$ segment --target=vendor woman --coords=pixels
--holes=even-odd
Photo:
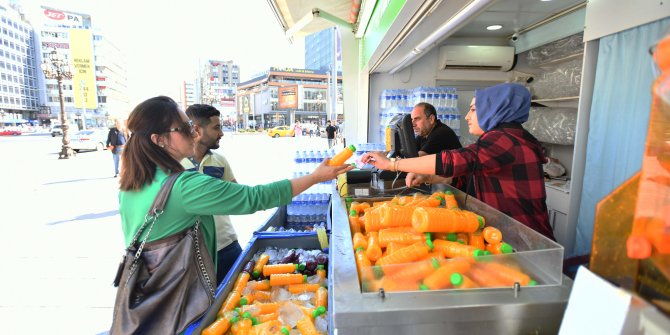
[[[383,170],[410,172],[405,180],[408,186],[419,184],[427,180],[429,175],[439,175],[445,177],[465,176],[472,178],[477,198],[549,238],[555,240],[549,221],[546,203],[546,193],[542,165],[547,161],[542,147],[536,138],[520,125],[528,120],[530,105],[530,95],[526,87],[513,83],[505,83],[476,91],[465,119],[468,123],[470,135],[479,136],[476,143],[461,149],[445,150],[437,154],[399,160],[389,160],[381,153],[374,152],[365,154],[361,160]]]

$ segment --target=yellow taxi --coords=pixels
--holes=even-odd
[[[293,128],[288,126],[279,126],[269,129],[267,134],[271,137],[276,138],[280,137],[293,137],[295,136]]]

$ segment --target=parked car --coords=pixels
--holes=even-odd
[[[52,137],[58,136],[62,136],[63,135],[62,126],[59,124],[55,125],[51,128],[51,133]],[[71,134],[76,131],[80,131],[78,125],[74,124],[69,124],[69,128],[68,129],[70,133]]]
[[[280,137],[294,137],[295,135],[294,131],[292,127],[284,126],[278,126],[273,128],[268,131],[268,135],[275,138]]]
[[[101,129],[89,129],[76,132],[75,134],[71,136],[70,143],[71,148],[78,153],[81,150],[91,150],[100,151],[106,149],[105,146],[107,138],[108,131]]]
[[[0,136],[14,136],[21,135],[22,133],[20,130],[12,128],[0,128]]]

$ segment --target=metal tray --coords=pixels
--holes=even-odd
[[[460,207],[474,211],[484,217],[489,225],[493,225],[501,230],[506,241],[515,247],[516,253],[502,257],[513,257],[527,269],[538,282],[537,286],[517,289],[501,288],[458,290],[418,291],[381,293],[362,293],[357,273],[350,230],[344,200],[334,195],[333,204],[333,229],[331,235],[331,257],[330,261],[333,303],[330,307],[335,332],[349,334],[446,334],[502,333],[507,334],[536,333],[557,333],[561,322],[572,284],[570,279],[562,275],[563,247],[473,197],[465,198],[465,194],[457,189],[448,187],[455,195]],[[353,201],[369,201],[369,198],[352,198]]]
[[[207,327],[216,320],[217,313],[234,285],[236,279],[246,263],[253,258],[257,251],[270,247],[287,248],[320,249],[320,245],[315,233],[312,235],[297,235],[275,233],[271,235],[262,235],[253,237],[249,244],[243,251],[221,284],[217,289],[215,296],[215,300],[201,320],[191,325],[184,334],[199,334]],[[333,298],[330,293],[331,288],[330,275],[329,278],[329,306],[331,306]],[[332,333],[332,320],[329,313],[329,328]],[[329,274],[331,270],[331,255],[329,252]]]

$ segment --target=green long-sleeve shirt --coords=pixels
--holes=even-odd
[[[201,216],[201,228],[209,251],[216,265],[216,240],[214,223],[212,215],[236,215],[253,213],[257,211],[289,204],[292,198],[292,188],[288,179],[263,185],[249,186],[228,182],[195,172],[183,172],[181,176],[177,179],[173,187],[163,213],[156,222],[148,240],[153,241],[166,237],[192,227],[197,216]],[[122,226],[126,247],[130,244],[134,235],[142,224],[146,215],[160,188],[168,177],[162,170],[157,169],[155,180],[138,191],[121,191],[119,197]]]

